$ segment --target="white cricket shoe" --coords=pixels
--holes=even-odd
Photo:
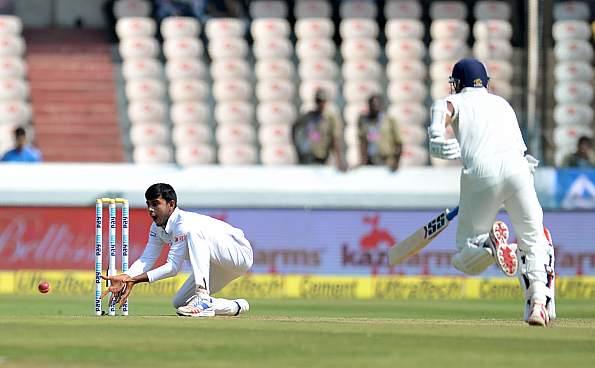
[[[530,313],[527,322],[529,325],[536,326],[540,326],[544,327],[550,325],[550,320],[547,308],[544,303],[540,302],[533,302],[531,306]]]
[[[508,243],[509,235],[509,231],[507,225],[501,221],[496,221],[493,225],[489,235],[492,253],[496,260],[498,267],[503,271],[506,276],[511,277],[515,276],[518,266],[518,261],[515,248]]]
[[[240,314],[243,314],[249,311],[249,304],[247,300],[243,299],[235,299],[234,301],[238,306],[238,311],[236,314],[236,316]]]
[[[195,295],[188,299],[187,304],[178,308],[177,309],[177,314],[181,316],[200,317],[211,317],[215,316],[215,312],[212,305],[212,299],[207,295]]]

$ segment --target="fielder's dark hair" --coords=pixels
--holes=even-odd
[[[167,202],[174,200],[177,206],[177,196],[175,191],[171,185],[164,183],[157,183],[152,185],[146,190],[145,195],[145,200],[151,200],[159,198],[160,196]]]
[[[587,136],[581,136],[578,141],[577,144],[578,145],[585,144],[592,145],[592,139]]]
[[[26,130],[22,127],[17,127],[14,131],[15,137],[17,137],[17,138],[22,136],[26,136]]]

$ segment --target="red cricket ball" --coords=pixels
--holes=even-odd
[[[45,293],[49,292],[50,288],[50,286],[49,282],[45,281],[41,281],[38,285],[38,289],[41,293]]]

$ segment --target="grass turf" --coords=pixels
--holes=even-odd
[[[67,297],[50,295],[0,296],[0,367],[200,367],[461,367],[481,364],[481,368],[508,366],[538,367],[551,366],[582,367],[595,366],[595,300],[558,301],[558,319],[553,328],[532,328],[520,321],[520,301],[381,301],[252,300],[250,313],[240,317],[201,319],[176,317],[168,299],[140,297],[131,299],[131,317],[93,317],[93,298]]]

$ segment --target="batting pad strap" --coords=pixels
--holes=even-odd
[[[431,108],[431,120],[430,125],[428,129],[428,133],[431,138],[440,137],[444,137],[446,130],[446,116],[452,116],[448,108],[446,99],[442,99],[434,102]]]

